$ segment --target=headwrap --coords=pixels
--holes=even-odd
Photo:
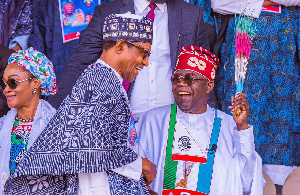
[[[126,41],[135,41],[152,43],[152,21],[148,18],[139,16],[134,14],[127,13],[125,14],[113,14],[106,17],[104,22],[103,29],[103,39],[107,41],[116,41],[122,39]]]
[[[9,57],[8,61],[9,65],[10,63],[14,63],[19,65],[28,70],[40,81],[41,85],[41,95],[49,96],[57,93],[56,77],[53,69],[53,65],[51,61],[43,54],[31,47],[28,49],[24,50],[20,50],[14,53]]]
[[[189,46],[187,47],[183,47],[180,51],[179,57],[176,65],[175,72],[180,69],[182,69],[194,71],[199,73],[205,77],[210,81],[214,81],[215,77],[216,70],[219,64],[219,59],[213,54],[209,51],[203,48],[196,46]]]

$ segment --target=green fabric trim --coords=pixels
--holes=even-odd
[[[175,189],[176,177],[177,168],[178,162],[176,161],[172,161],[172,153],[174,134],[175,126],[176,122],[177,104],[172,104],[171,106],[170,123],[168,135],[167,147],[166,152],[165,168],[164,177],[164,184],[163,189]]]

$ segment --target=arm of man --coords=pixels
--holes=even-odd
[[[251,0],[250,2],[250,4],[248,0],[239,1],[241,0],[221,0],[223,1],[217,0],[211,0],[211,7],[214,11],[215,12],[222,14],[240,14],[242,13],[248,16],[255,17],[253,18],[258,18],[262,10],[262,6],[264,2],[264,0]]]
[[[248,125],[248,118],[250,109],[250,105],[247,101],[247,95],[243,93],[239,93],[236,97],[232,96],[232,106],[228,107],[234,112],[237,108],[241,108],[243,112],[240,116],[233,115],[234,119],[236,123],[236,128],[234,132],[234,144],[237,150],[238,155],[235,159],[239,165],[240,171],[240,176],[243,187],[243,192],[251,192],[252,194],[258,192],[262,189],[263,182],[262,175],[262,164],[260,156],[256,153],[255,149],[253,127],[254,126]]]
[[[75,50],[73,54],[70,58],[68,62],[64,67],[62,72],[57,82],[58,88],[59,90],[55,96],[49,97],[48,101],[53,107],[58,108],[60,104],[63,100],[71,91],[73,86],[81,74],[88,66],[96,61],[100,57],[102,50],[102,43],[103,39],[102,32],[102,21],[103,19],[101,13],[100,6],[97,6],[95,9],[94,15],[90,23],[86,29],[81,32],[79,45]]]

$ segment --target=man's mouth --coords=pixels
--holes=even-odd
[[[186,91],[182,91],[177,93],[179,96],[183,96],[190,95],[192,94]]]
[[[143,70],[142,69],[142,67],[136,66],[134,67],[139,71]]]

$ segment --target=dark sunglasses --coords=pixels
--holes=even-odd
[[[144,55],[143,59],[144,58],[145,60],[146,57],[150,57],[151,53],[152,52],[148,49],[147,49],[144,47],[134,42],[130,41],[125,41],[128,43],[134,46],[143,51]]]
[[[192,85],[192,84],[195,80],[204,81],[208,81],[208,80],[203,78],[199,79],[195,78],[192,74],[185,74],[184,76],[175,74],[171,76],[171,80],[172,84],[178,84],[182,79],[186,84],[191,85]]]
[[[8,82],[6,82],[2,80],[2,82],[0,82],[1,84],[1,89],[4,90],[6,86],[7,85],[8,85],[10,89],[16,89],[16,88],[18,84],[19,83],[24,82],[28,80],[30,80],[33,78],[24,79],[26,80],[16,81],[15,79],[11,79],[11,78],[6,81]]]

